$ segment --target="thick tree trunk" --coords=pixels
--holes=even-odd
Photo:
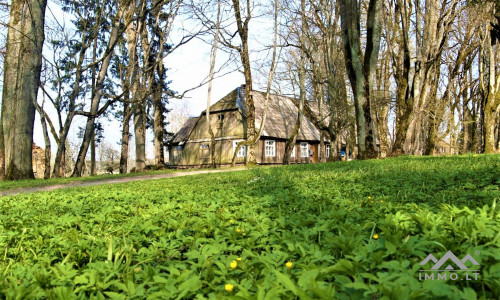
[[[12,180],[34,178],[32,163],[32,150],[35,109],[33,102],[36,101],[40,79],[42,56],[42,48],[44,40],[44,28],[46,0],[35,1],[31,0],[12,0],[11,5],[7,41],[7,47],[4,64],[4,76],[2,102],[2,115],[1,119],[3,128],[4,147],[5,169],[5,179]]]
[[[496,144],[496,136],[495,134],[497,121],[496,120],[498,114],[497,111],[500,107],[500,75],[496,73],[496,54],[493,46],[488,38],[486,45],[487,49],[487,54],[489,54],[489,75],[488,90],[484,105],[484,117],[483,121],[484,135],[484,152],[488,154],[497,153]],[[489,31],[486,35],[490,35]]]
[[[353,90],[354,97],[359,158],[363,159],[376,158],[377,154],[375,142],[375,135],[372,118],[371,109],[371,97],[374,81],[376,63],[380,46],[381,30],[380,17],[382,1],[378,0],[370,0],[368,9],[367,24],[367,42],[365,48],[364,58],[361,50],[360,31],[360,14],[358,1],[354,0],[341,0],[340,5],[342,36],[347,73]]]
[[[0,180],[4,180],[5,176],[5,155],[4,157],[5,151],[4,142],[3,127],[1,119],[0,121]]]

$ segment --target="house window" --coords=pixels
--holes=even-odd
[[[302,142],[300,145],[301,158],[302,157],[307,157],[309,156],[308,149],[308,143],[306,142]]]
[[[291,156],[289,156],[294,158],[296,154],[294,153],[296,153],[296,149],[295,144],[292,149]]]
[[[331,148],[330,144],[327,144],[326,147],[326,157],[328,158],[330,155],[330,146]]]
[[[180,160],[182,155],[182,151],[183,147],[181,146],[176,146],[174,152],[174,160]]]
[[[275,145],[275,141],[273,140],[266,140],[265,143],[265,156],[270,157],[275,157],[276,149]]]
[[[200,158],[203,162],[207,162],[209,160],[210,154],[210,148],[209,144],[201,144],[200,147]]]
[[[243,146],[238,150],[237,157],[245,157],[246,155],[246,146]],[[235,140],[237,141],[233,141],[233,154],[236,149],[239,142],[244,141],[242,140]]]
[[[217,125],[217,129],[220,129],[218,130],[222,129],[223,126],[224,114],[218,114],[217,116],[218,120]]]

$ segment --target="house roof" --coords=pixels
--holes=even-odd
[[[210,112],[223,111],[237,109],[236,100],[237,102],[238,89],[235,89],[214,104],[210,106]]]
[[[192,130],[195,126],[199,118],[200,117],[193,117],[188,119],[181,129],[174,135],[172,142],[173,144],[177,144],[183,142],[184,142],[188,139],[190,134]]]
[[[271,137],[281,139],[288,139],[293,132],[297,118],[298,109],[291,98],[271,94],[268,103],[266,120],[264,126],[262,134],[263,137]],[[239,88],[234,90],[214,104],[210,108],[211,113],[222,111],[233,110],[239,109],[243,115],[247,109],[243,106],[244,101],[238,101],[238,94],[241,93],[239,97],[244,97],[244,90]],[[320,137],[319,131],[308,118],[303,115],[300,128],[297,136],[297,140],[312,141],[319,141]],[[262,121],[263,114],[265,106],[265,92],[252,91],[255,108],[255,122],[256,130],[258,130]],[[187,141],[192,130],[196,125],[199,117],[189,119],[174,137],[172,143],[176,144]],[[203,115],[205,111],[200,114]]]
[[[267,114],[262,134],[264,136],[284,139],[288,139],[291,135],[294,129],[297,118],[298,108],[290,98],[271,94],[268,103]],[[320,132],[309,119],[302,115],[300,128],[297,136],[297,140],[313,141],[315,140],[319,141],[320,137]],[[255,105],[256,122],[256,130],[258,130],[262,121],[263,114],[265,106],[265,93],[256,91],[252,91],[252,93]]]

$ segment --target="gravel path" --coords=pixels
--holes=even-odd
[[[193,175],[210,173],[231,172],[237,171],[246,170],[246,168],[226,168],[228,169],[206,170],[196,170],[184,172],[171,173],[148,175],[139,175],[135,176],[118,178],[114,179],[113,178],[96,180],[97,181],[89,181],[83,182],[77,181],[65,184],[52,185],[46,186],[27,188],[18,188],[5,190],[0,192],[0,196],[8,196],[27,193],[31,193],[43,191],[50,191],[63,188],[79,187],[94,186],[106,184],[125,183],[135,181],[152,180],[175,177],[179,177]]]

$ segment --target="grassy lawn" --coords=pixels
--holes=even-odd
[[[263,168],[227,173],[209,174],[81,188],[71,188],[49,192],[0,198],[0,298],[93,299],[111,298],[192,299],[438,299],[500,299],[500,212],[495,208],[500,198],[500,155],[425,157],[402,157],[393,159]],[[468,268],[480,270],[476,280],[469,272],[441,272],[447,279],[419,280],[420,270],[429,270],[435,263],[419,264],[431,253],[438,260],[450,250],[460,259],[470,253],[480,266],[466,264]]]

